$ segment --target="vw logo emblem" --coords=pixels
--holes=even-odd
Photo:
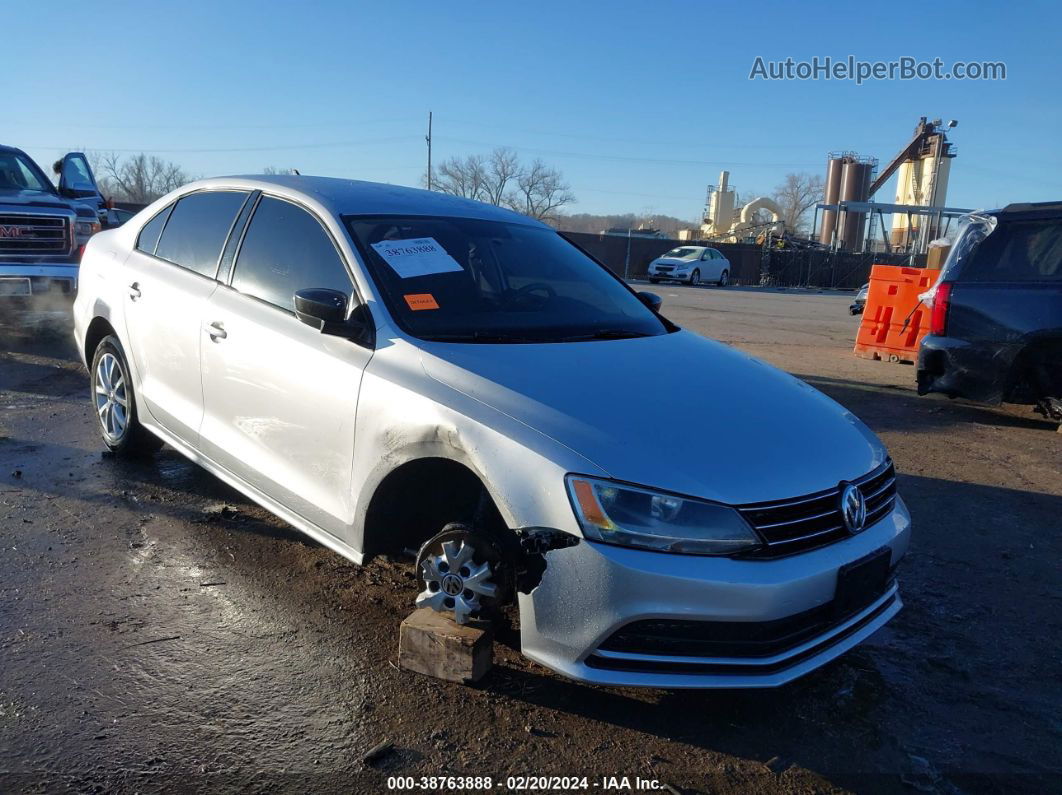
[[[450,596],[455,596],[461,593],[463,589],[463,582],[461,578],[453,574],[447,574],[442,580],[441,587],[444,593]]]
[[[840,508],[845,527],[853,534],[861,532],[864,528],[866,520],[866,506],[864,497],[860,489],[852,484],[846,484],[841,491]]]

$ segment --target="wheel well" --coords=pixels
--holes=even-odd
[[[1044,397],[1062,397],[1062,339],[1043,339],[1030,344],[1015,360],[1008,374],[1005,391],[1007,402],[1026,403],[1034,403]]]
[[[86,365],[91,368],[92,362],[96,349],[101,341],[107,336],[116,334],[115,330],[105,318],[97,316],[91,322],[86,333],[85,340],[85,348],[84,352]]]
[[[466,522],[488,532],[499,532],[505,528],[505,524],[492,498],[477,474],[464,465],[452,460],[440,458],[426,458],[407,462],[388,474],[375,490],[367,510],[363,538],[363,551],[366,556],[384,553],[397,553],[406,548],[415,549],[450,522]]]

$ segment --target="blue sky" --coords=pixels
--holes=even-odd
[[[150,4],[110,0],[88,15],[62,3],[17,4],[7,10],[0,142],[23,147],[44,166],[68,148],[146,151],[179,163],[196,176],[256,172],[267,166],[296,167],[302,172],[416,185],[424,170],[426,113],[435,112],[435,159],[506,145],[561,169],[579,200],[571,211],[667,213],[693,219],[700,213],[707,185],[726,167],[740,193],[770,192],[789,171],[822,172],[827,151],[846,149],[887,160],[907,141],[920,115],[959,119],[948,204],[966,208],[1062,198],[1062,113],[1059,102],[1061,4],[945,2],[842,6],[833,3],[591,3],[237,2]],[[864,60],[1005,61],[1006,81],[766,82],[747,79],[754,60],[849,56]],[[894,201],[891,184],[876,199]]]

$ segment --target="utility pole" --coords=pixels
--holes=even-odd
[[[427,150],[427,189],[432,191],[432,112],[429,110],[428,131],[426,138]]]

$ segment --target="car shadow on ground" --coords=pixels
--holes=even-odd
[[[792,374],[824,393],[855,413],[876,431],[936,431],[950,426],[972,424],[1053,431],[1057,429],[1057,423],[1046,420],[1033,413],[1031,407],[1015,407],[1029,412],[1028,417],[1009,413],[1004,409],[958,399],[950,400],[940,395],[919,396],[913,388],[885,385],[799,373]]]

